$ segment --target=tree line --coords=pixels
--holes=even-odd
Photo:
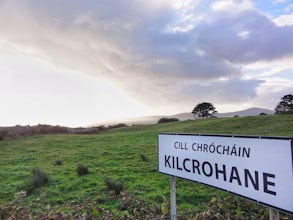
[[[208,118],[215,117],[215,115],[217,112],[216,108],[215,107],[212,103],[207,102],[204,102],[197,104],[194,108],[191,113],[193,114],[195,118]],[[275,114],[293,114],[293,95],[291,94],[289,94],[282,97],[281,100],[275,108]]]
[[[215,106],[212,103],[208,102],[204,102],[197,104],[193,109],[191,113],[193,114],[194,118],[200,118],[198,119],[205,118],[209,118],[216,117],[215,114],[218,113]],[[293,114],[293,94],[289,94],[282,97],[281,100],[275,108],[275,114]],[[170,122],[179,121],[178,119],[174,118],[162,118],[158,120],[158,123],[165,123]],[[263,114],[265,113],[260,113]]]

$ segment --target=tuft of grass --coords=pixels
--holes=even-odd
[[[82,164],[78,164],[76,168],[76,171],[79,176],[81,176],[85,175],[89,173],[89,171],[88,167],[87,167]]]
[[[49,182],[49,175],[44,171],[38,168],[36,168],[32,170],[32,185],[35,189],[36,188],[43,186]]]
[[[56,160],[54,164],[54,165],[58,166],[62,165],[62,161],[60,160]]]
[[[24,182],[21,186],[17,188],[18,190],[25,191],[27,195],[29,195],[36,189],[45,185],[49,183],[49,175],[44,171],[39,168],[35,168],[31,171],[31,175],[32,174],[30,179]]]
[[[144,154],[141,154],[140,156],[143,162],[148,162],[149,161],[148,157]]]
[[[114,195],[119,195],[122,191],[124,187],[123,188],[123,183],[120,181],[109,178],[106,178],[104,181],[107,187],[107,189],[110,191],[112,191],[116,194]]]

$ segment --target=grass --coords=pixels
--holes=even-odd
[[[105,183],[105,179],[111,179],[122,183],[127,192],[145,200],[150,204],[162,205],[163,197],[169,198],[169,176],[158,173],[157,148],[157,132],[192,133],[233,134],[272,136],[293,136],[293,115],[265,115],[264,116],[225,118],[218,118],[166,123],[151,125],[137,125],[114,129],[102,134],[94,135],[61,134],[47,135],[40,135],[0,141],[0,204],[9,203],[14,199],[14,195],[30,176],[33,169],[39,168],[47,173],[50,178],[49,184],[37,189],[29,196],[23,199],[24,204],[30,207],[35,207],[38,203],[43,208],[50,204],[50,206],[58,205],[62,208],[65,203],[90,199],[96,202],[99,207],[117,211],[118,201],[109,196],[109,192]],[[225,197],[227,193],[189,181],[177,179],[177,203],[179,209],[191,208],[210,201],[215,195]],[[82,164],[90,170],[87,175],[79,176],[76,171],[77,164]],[[63,161],[60,165],[56,166],[56,161]],[[44,198],[40,201],[40,196],[45,194]],[[142,160],[141,155],[145,157],[147,161]]]

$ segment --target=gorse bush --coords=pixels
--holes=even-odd
[[[108,190],[110,191],[114,191],[115,193],[115,195],[119,195],[120,193],[123,189],[124,188],[123,183],[117,180],[114,180],[110,178],[106,178],[104,181],[106,185]]]
[[[89,171],[88,167],[87,167],[82,164],[78,164],[76,168],[76,171],[79,176],[85,175],[89,173]]]

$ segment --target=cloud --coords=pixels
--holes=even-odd
[[[286,15],[282,15],[274,19],[274,22],[279,26],[293,26],[293,14],[284,14]],[[293,7],[293,4],[292,5]]]
[[[218,11],[229,12],[229,14],[240,13],[238,12],[254,9],[254,7],[251,1],[249,0],[236,1],[230,0],[219,0],[212,4],[211,7],[214,11]]]
[[[268,17],[256,10],[250,1],[218,1],[198,17],[195,13],[200,8],[207,4],[206,1],[185,1],[183,5],[178,5],[178,1],[164,0],[135,1],[127,0],[92,1],[88,0],[59,1],[55,0],[50,1],[40,0],[31,1],[3,0],[0,4],[0,48],[7,50],[39,57],[63,69],[69,69],[92,75],[103,80],[111,80],[125,90],[128,94],[145,103],[169,107],[179,103],[187,102],[195,96],[213,100],[220,103],[237,103],[241,100],[248,101],[257,95],[257,89],[264,84],[263,79],[244,79],[243,65],[263,61],[268,61],[293,56],[293,43],[290,39],[293,33],[293,26],[278,26]]]
[[[165,26],[176,17],[176,13],[169,7],[164,8],[160,5],[155,11],[143,10],[141,5],[131,4],[126,1],[115,1],[115,7],[109,2],[92,7],[87,0],[81,5],[72,6],[68,8],[63,5],[59,5],[53,2],[44,2],[32,5],[27,4],[25,8],[19,7],[17,10],[18,14],[24,14],[26,10],[30,13],[4,24],[7,27],[16,27],[22,19],[27,25],[20,29],[14,28],[4,32],[8,39],[21,47],[31,47],[36,53],[44,56],[57,64],[79,69],[101,75],[107,73],[111,77],[124,77],[124,72],[131,74],[135,68],[135,74],[148,74],[152,77],[191,77],[208,79],[239,72],[238,68],[228,63],[201,56],[194,52],[195,36],[182,33],[172,34],[163,31]],[[61,8],[66,8],[66,13],[61,15]],[[2,10],[12,11],[8,5]],[[37,19],[31,14],[38,13]]]
[[[285,57],[293,57],[293,42],[288,39],[293,35],[293,26],[278,26],[266,16],[255,10],[245,10],[238,13],[231,14],[226,11],[214,12],[209,19],[198,27],[198,38],[199,48],[209,55],[222,59],[228,60],[233,63],[243,64],[252,63],[259,61],[268,61]]]
[[[283,3],[287,2],[289,0],[274,0],[274,1],[276,4]]]
[[[238,77],[233,78],[220,80],[216,80],[205,83],[198,84],[197,82],[186,83],[181,86],[182,94],[187,94],[185,95],[189,100],[189,98],[196,97],[202,101],[206,99],[215,102],[223,104],[233,103],[235,104],[245,102],[250,99],[256,97],[257,93],[256,88],[265,81],[261,80],[257,80],[253,79],[248,80],[244,80]]]

